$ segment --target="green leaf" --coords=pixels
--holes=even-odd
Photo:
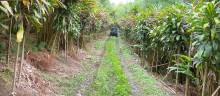
[[[209,23],[207,23],[203,25],[203,30],[205,30],[209,25]]]
[[[40,28],[38,27],[42,26],[42,25],[36,17],[34,16],[27,15],[28,19],[34,24],[37,30],[38,33],[40,30]]]
[[[208,42],[205,47],[204,56],[206,58],[208,58],[212,52],[212,49],[211,42]]]
[[[12,71],[11,70],[7,68],[6,70],[5,68],[5,72],[8,74],[12,74]]]
[[[211,38],[214,39],[216,31],[216,29],[212,29],[211,32]]]
[[[179,28],[181,23],[182,22],[178,22],[177,24],[177,28]]]
[[[54,0],[49,0],[47,1],[56,6],[58,5],[56,1]]]
[[[189,57],[188,56],[179,54],[174,54],[177,56],[181,57],[186,60],[187,60],[187,62],[191,63],[191,61]]]
[[[180,31],[183,35],[184,34],[184,30],[181,26]]]
[[[180,38],[180,35],[179,34],[176,38],[178,42]]]
[[[11,9],[11,7],[10,7],[8,2],[6,1],[1,1],[1,4],[8,10],[11,15],[13,15],[13,11]]]
[[[8,15],[9,15],[7,9],[1,6],[0,5],[0,9]]]
[[[178,69],[178,67],[169,67],[167,68],[171,71]]]
[[[217,45],[216,41],[213,40],[213,50],[216,51],[218,50],[218,43]]]
[[[204,53],[205,45],[203,44],[201,45],[200,45],[196,54],[194,57],[195,58],[200,59],[202,55],[203,51]]]
[[[217,52],[216,56],[215,54],[216,64],[219,64],[220,66],[220,52]]]
[[[23,35],[24,33],[23,22],[21,22],[18,26],[17,38],[16,42],[20,43],[21,42],[22,42]]]
[[[35,15],[37,18],[41,18],[41,17],[35,9],[34,11]]]
[[[216,25],[218,25],[220,21],[219,21],[217,17],[215,18],[214,18]]]
[[[8,30],[8,26],[1,23],[0,24],[3,28],[4,28]]]

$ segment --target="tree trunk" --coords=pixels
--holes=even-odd
[[[18,77],[18,84],[20,84],[21,73],[24,60],[24,53],[25,49],[24,51],[25,39],[25,33],[24,36],[22,44],[22,54],[20,66]]]
[[[9,31],[9,37],[8,44],[7,57],[5,58],[7,58],[6,62],[8,69],[9,67],[10,62],[10,58],[11,44],[11,31],[13,19],[13,17],[11,17],[10,22],[11,20],[10,24],[9,28],[10,26]]]
[[[14,94],[15,87],[16,75],[17,66],[18,62],[19,52],[20,43],[17,43],[17,51],[16,62],[14,66],[14,72],[13,83],[12,90],[12,94]]]
[[[176,81],[175,90],[177,94],[177,92],[178,80],[179,74],[180,73],[176,72]],[[175,60],[175,62],[176,60],[178,64],[179,62],[179,58],[178,60],[176,55]],[[178,67],[178,66],[177,65],[177,67]],[[178,72],[178,69],[177,70]]]
[[[79,43],[80,35],[78,33],[77,40],[77,55],[79,50],[80,46]]]
[[[67,46],[66,41],[67,43],[66,32],[64,35],[64,46],[65,44],[64,48],[65,46],[64,53],[65,58],[67,58],[66,53],[66,44]]]
[[[158,69],[158,65],[157,67],[159,59],[159,58],[158,54],[159,56],[158,51],[160,50],[157,50],[157,56],[156,69],[156,73]]]
[[[185,90],[185,96],[188,96],[188,92],[189,84],[189,77],[190,76],[186,75],[186,79]],[[189,50],[188,57],[191,58],[191,53],[192,43],[190,42]],[[190,66],[189,68],[190,64],[188,61],[188,65],[187,72],[191,71],[190,70]],[[193,40],[193,33],[191,31],[191,36],[190,41]]]
[[[69,44],[68,39],[68,34],[67,32],[66,39],[66,59],[68,60],[67,54],[68,55],[67,53],[68,49],[68,42]]]
[[[155,50],[154,52],[153,59],[151,68],[151,72],[153,72],[154,61],[155,55]]]
[[[205,96],[205,89],[206,85],[205,87],[206,83],[206,78],[207,80],[206,76],[207,78],[208,67],[207,62],[205,66],[205,71],[203,79],[203,85],[202,92],[202,96]]]
[[[56,41],[57,36],[59,32],[57,31],[54,39],[53,42],[51,49],[51,52],[49,53],[53,53],[54,48]]]

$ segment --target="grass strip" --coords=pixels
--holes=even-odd
[[[91,96],[127,96],[129,95],[131,91],[130,86],[126,77],[121,67],[120,59],[119,54],[117,50],[116,42],[116,38],[115,37],[111,37],[109,41],[107,42],[106,46],[106,50],[100,64],[100,66],[97,71],[95,75],[96,76],[94,81],[88,93]]]
[[[143,95],[144,93],[144,96],[166,96],[166,94],[162,92],[161,88],[158,88],[162,86],[162,84],[153,77],[146,74],[146,70],[145,70],[137,65],[138,64],[133,64],[131,63],[127,65],[128,69],[132,72],[132,77],[130,78],[134,78],[134,79],[136,82],[138,84],[144,87],[143,88],[141,91]],[[119,39],[120,49],[125,59],[126,60],[137,57],[133,54],[131,52],[128,47],[124,45],[124,41],[122,39],[118,38]]]

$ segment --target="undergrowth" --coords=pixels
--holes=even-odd
[[[131,90],[127,79],[121,67],[120,58],[117,50],[116,43],[116,39],[115,37],[111,37],[109,41],[107,42],[106,46],[106,50],[104,55],[101,61],[100,67],[98,69],[95,75],[96,75],[95,79],[92,85],[89,90],[88,95],[91,96],[127,96],[129,95]]]

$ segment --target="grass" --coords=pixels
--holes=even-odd
[[[132,63],[127,65],[129,69],[132,73],[132,77],[135,81],[137,84],[142,85],[145,87],[141,90],[142,94],[145,94],[145,96],[166,96],[166,94],[160,91],[162,90],[159,90],[159,86],[162,86],[162,84],[153,77],[146,74],[146,70],[145,70],[137,65],[138,64],[132,64]],[[125,60],[127,59],[137,57],[133,55],[130,54],[132,54],[128,47],[124,45],[124,41],[119,38],[120,48],[125,59]]]
[[[116,43],[116,39],[115,37],[111,37],[111,39],[107,42],[106,46],[106,50],[104,55],[101,61],[100,67],[98,69],[95,75],[96,75],[95,79],[92,85],[89,90],[88,95],[91,96],[127,96],[129,95],[131,90],[129,84],[125,75],[121,67],[120,58],[117,50]],[[100,46],[102,45],[97,45]]]
[[[95,45],[97,50],[101,50],[105,42],[105,41],[108,37],[107,35],[104,40],[103,38],[103,40],[94,42],[94,46]]]

